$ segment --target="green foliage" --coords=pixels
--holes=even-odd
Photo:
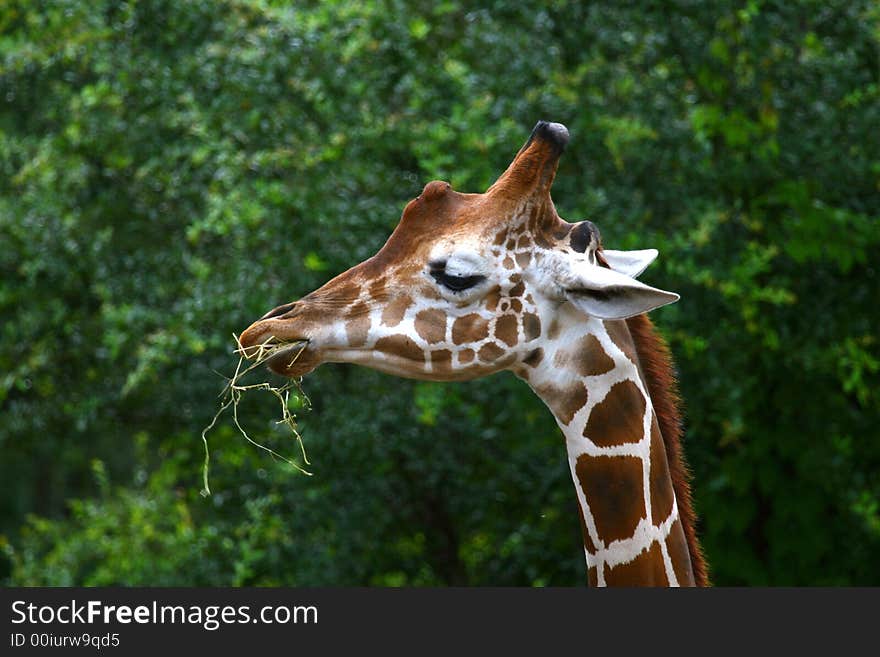
[[[687,413],[687,443],[704,543],[716,584],[877,584],[880,580],[880,345],[878,341],[880,216],[880,12],[872,1],[624,4],[528,3],[482,9],[465,2],[286,3],[267,0],[11,1],[0,5],[0,479],[0,529],[7,582],[26,584],[578,584],[584,577],[575,505],[559,434],[549,414],[524,386],[508,375],[457,385],[417,384],[346,366],[324,366],[304,381],[314,409],[299,419],[316,475],[306,478],[249,447],[225,424],[211,434],[214,496],[201,498],[201,430],[216,412],[216,396],[234,365],[232,335],[274,305],[296,298],[379,249],[405,205],[432,178],[448,178],[459,190],[481,191],[501,172],[538,118],[563,121],[573,133],[553,191],[563,217],[595,220],[609,247],[661,249],[649,282],[681,293],[683,301],[656,314],[676,356]],[[272,408],[252,401],[249,429],[276,450],[295,455],[296,446],[271,421]]]

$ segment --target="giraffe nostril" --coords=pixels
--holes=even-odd
[[[284,315],[291,311],[295,306],[297,302],[291,302],[277,307],[270,311],[260,318],[262,320],[274,318]]]

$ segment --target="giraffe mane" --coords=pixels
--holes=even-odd
[[[682,449],[683,426],[680,407],[681,403],[673,361],[668,345],[657,332],[647,315],[643,314],[626,319],[626,323],[631,335],[663,438],[678,509],[690,555],[695,584],[702,587],[710,585],[707,564],[696,533],[696,515],[693,507],[690,482],[691,473],[685,461]]]

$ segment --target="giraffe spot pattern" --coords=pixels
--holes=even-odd
[[[368,290],[369,295],[371,299],[376,299],[381,297],[385,290],[386,284],[386,276],[381,276],[374,281],[370,283]]]
[[[676,519],[673,524],[669,534],[666,538],[666,544],[667,550],[673,565],[673,570],[680,586],[694,586],[694,578],[689,551],[684,533],[683,527],[680,520]]]
[[[412,299],[406,295],[393,298],[384,308],[382,314],[382,324],[388,327],[395,327],[401,322],[407,310],[412,304]]]
[[[505,353],[503,349],[494,343],[490,342],[481,347],[478,353],[478,356],[480,360],[486,363],[491,363],[496,361]]]
[[[425,359],[425,352],[412,339],[404,335],[394,335],[381,338],[376,342],[375,350],[388,354],[398,356],[410,361],[424,363]]]
[[[366,342],[371,322],[369,315],[369,308],[367,304],[363,302],[359,302],[352,307],[349,313],[349,318],[345,324],[346,335],[350,346],[355,347],[362,347]]]
[[[674,499],[674,491],[671,484],[671,476],[669,471],[665,447],[656,418],[652,418],[650,437],[650,468],[649,479],[652,504],[652,514],[654,522],[658,523],[669,517],[672,512]]]
[[[613,385],[606,397],[592,409],[583,435],[599,447],[606,447],[640,441],[643,437],[643,419],[646,408],[645,400],[637,386],[630,379]]]
[[[472,313],[461,317],[457,318],[453,324],[452,329],[452,342],[458,344],[477,342],[489,336],[489,321],[476,313]]]
[[[427,309],[417,313],[415,317],[414,324],[416,332],[429,344],[435,344],[445,340],[447,314],[439,309]]]
[[[485,304],[485,308],[490,312],[494,312],[496,309],[501,299],[501,290],[500,286],[496,286],[487,293]]]
[[[544,356],[544,352],[543,348],[537,348],[530,353],[524,360],[523,362],[530,367],[536,367],[542,361]]]
[[[545,235],[543,232],[534,233],[534,243],[535,245],[544,249],[549,249],[553,248],[553,245]]]
[[[471,349],[466,348],[459,352],[458,359],[461,364],[465,364],[469,363],[474,360],[475,352]]]
[[[528,219],[526,225],[530,232],[531,231],[535,230],[538,224],[543,208],[543,204],[536,204],[531,207]]]
[[[439,350],[434,350],[429,353],[430,361],[432,367],[432,371],[438,373],[449,373],[452,369],[452,351],[445,349],[441,349]]]
[[[511,347],[515,346],[518,341],[518,324],[516,316],[512,315],[504,315],[496,320],[495,333],[495,337]]]
[[[609,336],[615,344],[631,362],[637,363],[635,348],[632,338],[624,320],[605,321],[606,330]]]
[[[630,456],[607,456],[593,457],[585,454],[578,457],[575,468],[577,477],[596,525],[598,535],[607,543],[628,538],[633,535],[640,520],[646,517],[644,498],[642,463],[641,459]]]
[[[585,522],[584,513],[579,503],[577,506],[578,510],[579,520],[581,525],[585,548],[592,554],[596,554],[596,547],[591,538]]]
[[[560,422],[566,425],[570,423],[574,416],[588,401],[588,390],[582,382],[577,381],[565,387],[559,387],[551,385],[538,386],[536,390]]]
[[[578,341],[573,359],[575,370],[580,376],[595,376],[604,374],[614,369],[615,364],[612,358],[605,352],[597,338],[593,334],[589,334]]]
[[[341,306],[349,306],[360,296],[360,286],[354,283],[350,283],[342,286],[339,290],[335,291],[332,298],[333,302],[338,304]]]
[[[616,565],[612,569],[605,565],[605,577],[606,585],[626,587],[643,586],[665,586],[669,584],[666,574],[665,565],[659,543],[653,542],[648,549],[642,552],[631,562]]]
[[[525,341],[530,341],[536,339],[540,336],[541,326],[540,318],[536,314],[530,313],[525,313],[523,316],[523,329]]]

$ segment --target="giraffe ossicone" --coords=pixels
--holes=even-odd
[[[706,583],[705,568],[694,531],[687,476],[678,445],[680,431],[668,353],[643,313],[678,300],[678,296],[635,280],[658,255],[655,249],[624,252],[603,249],[598,229],[589,220],[572,224],[559,217],[549,194],[559,159],[570,137],[564,125],[540,121],[501,177],[483,194],[459,193],[446,182],[433,181],[403,210],[402,219],[380,251],[299,300],[273,309],[240,335],[244,351],[269,343],[308,342],[298,359],[274,358],[267,365],[284,376],[299,377],[326,362],[355,363],[403,377],[443,381],[467,380],[507,369],[526,381],[552,411],[564,435],[581,518],[589,580],[593,584],[681,585]]]

